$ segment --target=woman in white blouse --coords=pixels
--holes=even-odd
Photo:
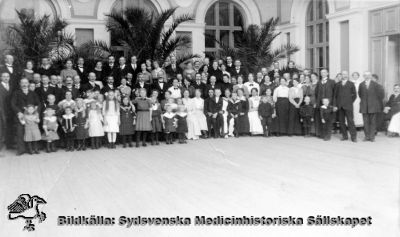
[[[275,103],[277,123],[277,136],[283,135],[287,134],[288,130],[288,123],[289,119],[288,115],[289,111],[289,89],[287,86],[287,82],[285,78],[280,78],[280,84],[274,91],[273,95],[273,99]]]
[[[207,131],[208,129],[206,117],[204,113],[204,101],[201,97],[201,91],[200,89],[196,89],[195,92],[195,97],[191,99],[192,103],[193,113],[193,115],[196,119],[197,125],[200,129],[201,130],[201,134],[203,135],[207,134]]]
[[[237,92],[238,89],[242,89],[246,98],[249,96],[249,91],[247,87],[243,84],[243,78],[240,74],[237,78],[237,84],[233,86],[233,92]]]
[[[299,82],[299,78],[298,80],[297,78],[293,80],[293,85],[294,86],[289,89],[289,100],[290,104],[289,109],[289,115],[288,134],[289,136],[294,135],[301,135],[302,133],[299,112],[300,106],[303,100],[303,90],[300,83]]]

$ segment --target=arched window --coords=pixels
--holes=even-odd
[[[208,10],[206,14],[205,23],[206,23],[205,30],[205,48],[206,52],[211,53],[218,53],[220,46],[215,40],[223,43],[221,44],[231,47],[235,47],[235,34],[240,31],[242,31],[242,27],[244,24],[242,11],[240,7],[236,4],[230,1],[224,1],[220,0],[213,4]]]
[[[129,7],[137,7],[142,8],[155,13],[157,14],[158,12],[156,6],[149,0],[117,0],[114,4],[111,11],[114,12],[120,12],[124,9],[128,8]],[[110,37],[111,47],[113,51],[117,52],[116,54],[117,58],[121,56],[129,57],[127,56],[129,56],[126,49],[120,45],[115,37],[113,37],[113,33],[111,31],[110,33]]]
[[[326,0],[311,0],[308,7],[306,19],[306,43],[307,67],[311,69],[316,72],[323,68],[329,68],[329,22],[326,17],[328,13],[328,4]]]

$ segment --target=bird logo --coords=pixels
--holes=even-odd
[[[32,221],[37,218],[39,223],[43,222],[46,218],[46,213],[39,211],[39,205],[43,205],[47,203],[44,199],[36,195],[32,196],[28,194],[20,194],[14,202],[7,207],[9,212],[8,216],[9,220],[19,219],[20,218],[25,220],[25,224],[23,230],[31,231],[35,231],[35,226]]]

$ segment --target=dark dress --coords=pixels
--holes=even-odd
[[[152,122],[151,120],[152,128],[152,132],[154,133],[158,132],[162,132],[162,128],[161,113],[162,115],[161,107],[160,103],[157,103],[153,105],[152,109]]]
[[[174,117],[177,119],[177,125],[176,132],[179,133],[187,133],[188,131],[188,127],[186,117],[187,119],[187,115],[185,114],[178,114]]]
[[[244,133],[249,133],[250,129],[250,126],[248,116],[249,104],[247,99],[243,99],[245,100],[240,100],[238,103],[238,113],[236,129],[237,129],[237,133],[243,134]],[[239,114],[242,113],[243,113],[243,115]]]
[[[77,125],[75,129],[75,139],[82,140],[88,138],[88,129],[86,128],[85,127],[87,119],[87,118],[83,116],[84,111],[81,111],[76,114],[76,125]]]
[[[167,114],[164,114],[163,117],[164,123],[165,129],[164,127],[164,132],[167,133],[176,132],[176,127],[174,126],[175,120],[176,119],[175,116],[170,117],[172,118],[167,117]]]
[[[63,115],[61,120],[61,124],[62,126],[65,130],[65,138],[69,138],[71,139],[75,138],[76,128],[73,131],[72,129],[77,126],[76,120],[76,116],[67,117],[67,115]]]
[[[277,127],[276,132],[280,133],[281,134],[287,134],[288,130],[288,126],[289,118],[288,113],[289,115],[289,106],[290,102],[289,102],[288,98],[284,97],[278,97],[275,105],[277,118],[276,117]]]
[[[119,134],[122,135],[132,135],[135,133],[135,129],[134,120],[136,115],[131,106],[121,106],[120,109],[120,123]]]
[[[291,135],[301,135],[302,130],[301,127],[299,112],[299,108],[297,108],[291,103],[289,103],[289,113],[288,117],[289,121],[288,128],[288,134]],[[299,102],[300,98],[294,98],[294,100],[297,104]]]

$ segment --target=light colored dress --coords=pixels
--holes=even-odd
[[[89,130],[88,128],[89,137],[100,137],[104,136],[104,131],[102,121],[103,121],[103,117],[99,111],[91,109],[92,110],[89,110],[88,118],[88,122]]]
[[[183,104],[184,104],[187,111],[187,121],[188,131],[186,135],[188,140],[189,139],[197,140],[201,134],[201,130],[199,122],[196,120],[198,120],[195,114],[195,109],[193,100],[189,98],[188,99],[184,98],[185,99],[182,99]]]
[[[250,127],[250,133],[254,135],[261,134],[263,134],[263,128],[261,122],[260,118],[259,120],[258,108],[260,101],[260,97],[256,96],[258,97],[250,97],[249,100],[249,110],[248,115]]]
[[[204,100],[201,98],[196,98],[196,97],[192,99],[193,105],[193,115],[195,116],[201,131],[202,130],[206,131],[208,130],[207,121],[206,117],[204,113]]]
[[[105,101],[103,106],[104,124],[104,132],[109,132],[118,133],[119,131],[119,126],[118,122],[120,115],[119,109],[115,107],[117,107],[116,103],[113,101],[109,101],[109,107],[107,112],[106,109],[106,105],[107,101]]]
[[[363,80],[360,76],[357,81],[352,80],[353,84],[354,83],[356,90],[357,97],[353,104],[353,111],[354,119],[354,123],[356,127],[363,127],[363,117],[361,113],[360,112],[360,98],[358,94],[359,85],[364,81]]]
[[[38,124],[37,120],[39,117],[40,116],[36,113],[31,115],[25,114],[24,117],[23,122],[24,120],[24,129],[25,127],[24,134],[24,140],[25,142],[29,142],[40,141],[41,139],[41,135]]]

